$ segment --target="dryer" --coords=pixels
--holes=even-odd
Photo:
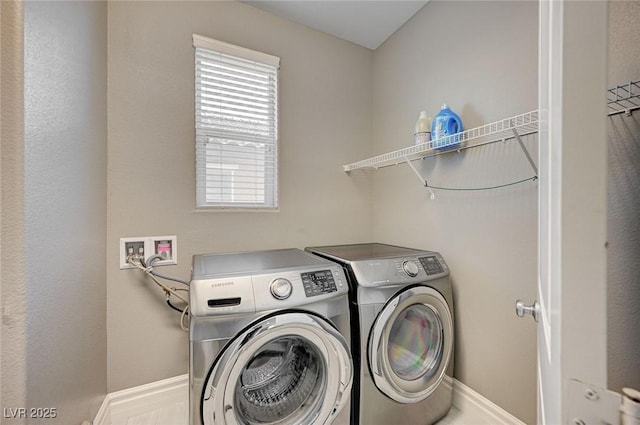
[[[350,392],[353,376],[353,366],[349,348],[350,343],[348,285],[342,269],[336,264],[297,249],[278,250],[194,256],[190,289],[190,310],[189,425],[263,424],[302,425],[349,424]]]
[[[367,244],[309,247],[307,251],[341,264],[346,272],[350,287],[350,302],[352,314],[352,353],[356,370],[352,394],[352,425],[387,425],[391,424],[418,425],[432,424],[447,414],[452,404],[452,396],[454,343],[453,298],[448,266],[439,253],[376,243]]]

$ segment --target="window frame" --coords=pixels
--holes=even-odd
[[[194,61],[194,118],[196,158],[196,211],[278,211],[279,207],[278,161],[279,129],[279,58],[271,55],[198,35],[193,33]],[[251,136],[245,133],[232,131],[219,127],[204,127],[198,120],[202,118],[201,111],[201,83],[200,76],[202,55],[218,56],[247,64],[253,62],[257,67],[272,68],[263,74],[270,77],[269,82],[263,85],[269,92],[269,107],[274,108],[267,114],[268,124],[267,136]],[[222,161],[230,158],[228,148],[224,147],[227,136],[232,138],[227,140],[243,140],[241,145],[229,147],[246,160],[251,159],[258,162],[252,168],[250,179],[252,185],[264,188],[264,194],[259,190],[248,196],[263,197],[257,200],[242,200],[224,199],[229,194],[221,195],[221,200],[207,200],[207,190],[224,190],[222,179],[219,186],[208,185],[207,178],[211,178],[207,170],[214,169],[225,170],[233,165]],[[216,156],[216,149],[222,160],[215,163],[207,160]],[[240,189],[237,185],[233,185],[232,191]],[[264,152],[264,157],[260,158],[260,151]],[[197,49],[204,49],[203,53]]]

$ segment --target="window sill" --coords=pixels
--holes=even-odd
[[[280,212],[280,208],[235,208],[231,207],[227,208],[221,207],[200,207],[191,211],[196,214],[207,213],[276,213]]]

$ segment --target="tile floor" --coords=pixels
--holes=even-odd
[[[187,425],[188,419],[187,401],[182,401],[167,406],[161,409],[156,410],[140,415],[129,418],[125,425]],[[437,425],[476,425],[478,422],[468,415],[464,414],[454,407],[447,416],[437,423]],[[121,425],[119,424],[111,424],[114,425]]]
[[[126,425],[187,425],[188,421],[188,400],[174,403],[160,409],[151,411],[134,417],[130,417],[126,423]],[[119,424],[111,424],[114,425],[121,425]]]

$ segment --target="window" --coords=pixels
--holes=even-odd
[[[248,208],[275,209],[278,205],[277,193],[278,89],[278,78],[279,58],[203,37],[193,34],[193,43],[195,50],[195,119],[196,141],[196,199],[198,208]]]

